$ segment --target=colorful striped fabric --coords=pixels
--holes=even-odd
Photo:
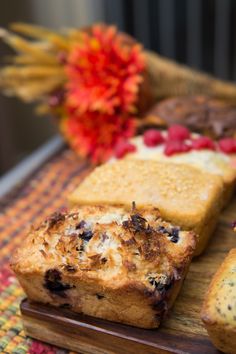
[[[31,223],[37,224],[49,214],[62,207],[66,207],[66,197],[68,193],[72,191],[82,178],[86,176],[90,169],[88,165],[83,161],[77,158],[72,151],[64,149],[43,166],[7,196],[0,201],[0,353],[25,354],[23,353],[40,354],[68,353],[68,351],[54,347],[26,337],[22,325],[19,309],[19,304],[24,296],[24,294],[9,266],[9,259],[14,250],[21,242],[23,237],[27,232]]]

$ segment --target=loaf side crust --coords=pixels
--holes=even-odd
[[[105,204],[109,205],[120,204],[129,205],[130,200],[135,200],[140,206],[151,205],[159,208],[162,217],[174,224],[179,225],[186,230],[192,230],[199,235],[199,243],[196,249],[196,253],[200,254],[207,243],[217,222],[220,211],[222,207],[223,183],[221,177],[201,172],[194,167],[180,164],[166,163],[154,161],[134,160],[129,159],[106,164],[95,169],[80,185],[69,197],[70,205],[97,204]],[[214,224],[210,229],[209,223]]]
[[[233,165],[233,160],[235,160],[235,154],[225,154],[219,151],[215,151],[207,149],[199,150],[194,150],[184,153],[178,153],[171,156],[166,156],[164,153],[164,144],[153,147],[149,147],[145,145],[143,140],[143,136],[135,136],[131,141],[136,147],[136,152],[131,153],[127,154],[126,158],[131,159],[136,159],[151,160],[163,162],[167,162],[185,164],[199,169],[204,173],[216,175],[221,177],[223,181],[224,187],[224,206],[226,206],[232,196],[235,185],[236,177],[236,169]],[[192,134],[192,138],[199,136],[196,134]],[[167,132],[162,132],[162,134],[167,134]]]
[[[212,280],[206,295],[201,312],[201,317],[203,322],[214,345],[220,350],[226,353],[236,353],[236,248],[231,250],[217,271]]]
[[[145,328],[157,328],[172,305],[179,291],[193,254],[196,243],[196,236],[191,232],[182,231],[177,227],[160,219],[159,211],[155,208],[148,208],[138,211],[137,209],[129,211],[122,207],[84,206],[66,213],[58,213],[52,216],[38,227],[31,230],[23,243],[12,257],[11,266],[30,300],[69,308],[74,311],[101,318]]]

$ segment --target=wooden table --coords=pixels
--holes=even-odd
[[[229,250],[236,245],[236,238],[230,227],[231,222],[236,218],[236,198],[234,198],[228,208],[222,212],[217,229],[205,253],[193,261],[180,294],[169,316],[158,330],[149,331],[84,317],[66,312],[53,309],[46,309],[39,306],[31,307],[24,303],[22,309],[27,331],[32,337],[63,346],[74,351],[95,354],[128,353],[143,354],[143,347],[149,353],[188,353],[203,354],[218,353],[211,343],[201,322],[200,315],[200,309],[205,292],[214,273]],[[7,353],[13,353],[9,348],[15,347],[17,340],[25,346],[26,350],[20,353],[28,353],[29,345],[35,342],[29,342],[22,328],[22,319],[19,312],[19,305],[24,296],[23,292],[9,269],[8,264],[9,257],[20,243],[31,223],[37,223],[56,209],[65,205],[67,196],[92,169],[85,161],[80,159],[70,150],[63,148],[63,144],[60,138],[55,138],[32,155],[0,180],[0,187],[1,195],[5,195],[0,204],[1,209],[0,220],[0,308],[6,321],[6,327],[3,327],[2,338],[0,333],[0,352]],[[34,331],[34,323],[46,329],[52,329],[49,337],[46,331]],[[54,353],[66,353],[60,351],[53,346],[50,350]],[[16,192],[14,187],[24,179]],[[17,329],[20,334],[11,334]],[[11,195],[5,193],[13,190]],[[52,332],[57,336],[55,341]],[[6,344],[6,336],[10,344]],[[109,346],[107,341],[106,336],[109,340]]]

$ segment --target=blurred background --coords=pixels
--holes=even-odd
[[[16,21],[24,21],[54,28],[65,27],[79,27],[88,25],[98,21],[116,24],[120,29],[129,33],[143,43],[145,47],[190,66],[201,69],[223,79],[236,80],[236,0],[230,0],[21,0],[19,1],[2,1],[0,5],[0,27],[7,27],[8,23]],[[0,176],[4,173],[27,155],[45,142],[57,132],[51,117],[39,117],[34,114],[33,106],[25,104],[14,98],[6,98],[0,94]],[[0,43],[1,63],[4,63],[3,56],[10,53],[4,44]]]

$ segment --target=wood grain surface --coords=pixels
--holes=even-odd
[[[207,288],[214,273],[230,249],[236,246],[236,237],[231,228],[232,221],[236,219],[236,197],[227,209],[222,212],[217,228],[205,253],[201,256],[193,260],[182,289],[168,317],[157,330],[147,330],[105,321],[74,313],[67,310],[54,308],[38,304],[30,303],[26,300],[22,302],[21,309],[24,324],[27,334],[35,338],[82,353],[91,354],[109,354],[113,353],[124,354],[184,353],[201,354],[208,354],[219,353],[213,346],[210,341],[200,319],[200,309]]]

